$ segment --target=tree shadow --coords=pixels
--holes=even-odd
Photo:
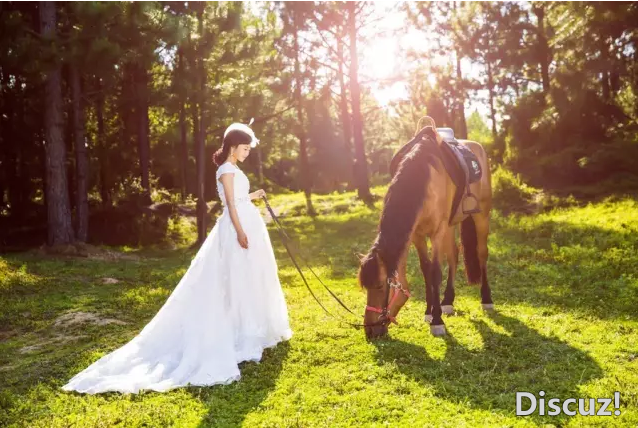
[[[286,341],[264,351],[260,362],[245,362],[240,364],[241,380],[228,385],[218,385],[207,387],[192,387],[178,388],[186,391],[196,400],[204,404],[208,410],[207,414],[200,420],[199,427],[220,426],[241,426],[247,415],[256,410],[274,389],[290,349],[290,344]],[[6,379],[7,391],[11,393],[12,400],[5,400],[5,404],[17,406],[17,402],[11,402],[18,397],[25,397],[45,379],[55,380],[46,387],[56,388],[58,394],[70,394],[57,389],[78,372],[78,361],[85,361],[96,345],[94,341],[69,348],[65,347],[55,351],[56,362],[37,369],[37,373],[24,375],[25,365],[41,364],[42,355],[29,356],[30,360],[15,366]],[[172,394],[169,392],[157,392],[146,390],[131,399],[138,401],[160,395]],[[107,392],[98,394],[110,401],[127,400],[127,395],[116,392]],[[35,416],[24,414],[23,422],[37,420]],[[113,347],[106,344],[107,339],[97,341],[104,347]],[[83,394],[72,392],[73,395],[82,396]],[[21,412],[16,409],[16,415]]]
[[[526,326],[517,319],[493,312],[489,317],[501,332],[497,331],[484,320],[470,320],[483,339],[483,349],[477,351],[465,347],[450,334],[443,339],[447,347],[444,358],[440,360],[429,357],[425,347],[395,339],[380,340],[373,343],[377,349],[376,357],[379,363],[394,364],[401,373],[420,383],[433,388],[435,396],[460,404],[502,413],[508,415],[516,415],[516,391],[530,392],[538,396],[540,390],[546,391],[545,397],[565,399],[579,396],[578,386],[604,376],[603,370],[588,354],[556,338],[544,336]],[[553,417],[529,415],[535,422],[561,425],[570,417],[564,416]]]
[[[496,306],[504,303],[543,306],[545,310],[578,312],[601,319],[638,319],[635,303],[638,299],[638,235],[634,225],[628,221],[620,227],[572,223],[553,219],[541,220],[527,216],[510,218],[495,216],[492,222],[493,231],[489,238],[490,256],[488,263],[488,274]],[[321,218],[310,221],[290,220],[284,224],[295,243],[293,250],[310,260],[313,268],[326,267],[320,275],[336,281],[352,278],[352,286],[356,289],[356,272],[359,266],[356,254],[366,252],[376,233],[379,213],[373,213],[358,217],[350,217],[341,221],[329,218]],[[412,247],[408,263],[408,278],[414,298],[424,300],[424,282],[416,253]],[[480,297],[479,288],[467,286],[462,258],[456,276],[456,296]],[[272,234],[273,245],[280,267],[292,266],[276,234]],[[290,278],[284,278],[289,283],[296,283],[292,273]]]
[[[290,344],[286,341],[264,351],[261,362],[247,362],[240,364],[241,374],[241,380],[232,384],[209,387],[195,387],[187,388],[193,397],[207,405],[208,412],[199,423],[198,427],[221,426],[241,426],[247,415],[259,408],[262,403],[275,388],[277,380],[280,374],[290,349]]]
[[[574,225],[569,223],[550,220],[536,223],[522,231],[515,224],[498,222],[494,244],[497,251],[491,250],[488,272],[491,276],[495,299],[508,302],[523,302],[532,306],[552,306],[560,310],[576,310],[601,319],[638,318],[635,303],[638,299],[638,235],[628,227],[618,230],[587,225]]]

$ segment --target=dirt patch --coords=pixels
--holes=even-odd
[[[110,324],[125,325],[127,323],[116,319],[100,317],[101,316],[88,312],[72,312],[59,316],[54,322],[54,327],[65,327],[78,324],[86,323],[90,323],[101,326]]]
[[[35,352],[40,350],[45,346],[54,344],[57,345],[61,345],[81,339],[89,337],[85,335],[75,335],[77,336],[70,335],[58,334],[49,340],[43,340],[27,346],[22,347],[19,351],[19,353],[24,354]]]
[[[41,349],[42,346],[49,342],[44,342],[41,344],[25,346],[18,351],[22,354],[25,354],[37,351],[37,350]]]
[[[24,354],[36,352],[41,350],[47,346],[53,345],[57,346],[88,337],[89,336],[83,335],[66,334],[62,331],[70,327],[87,323],[102,326],[111,324],[124,325],[128,323],[115,319],[102,317],[94,313],[86,312],[70,312],[60,316],[53,322],[53,327],[56,331],[53,337],[40,340],[23,347],[18,352]]]
[[[85,258],[96,260],[110,261],[117,260],[129,260],[136,261],[141,260],[139,256],[133,254],[129,254],[92,245],[83,243],[73,243],[75,244],[52,246],[44,245],[33,252],[41,257],[53,257],[70,258],[68,257]]]
[[[136,261],[141,259],[138,255],[124,253],[117,251],[99,247],[87,244],[82,244],[82,248],[86,255],[90,259],[111,261],[109,260],[129,260]]]
[[[19,335],[19,332],[16,330],[7,330],[5,331],[0,331],[0,342],[6,341],[7,340],[15,336]]]
[[[116,284],[120,282],[120,281],[114,278],[106,277],[104,278],[102,278],[102,283],[106,285],[111,284]]]
[[[17,365],[6,365],[4,366],[0,366],[0,372],[6,371],[10,371],[18,367]]]

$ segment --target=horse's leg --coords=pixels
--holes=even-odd
[[[390,304],[388,309],[391,316],[396,317],[409,298],[403,292],[392,287],[390,297]],[[405,290],[409,292],[409,285],[407,279],[407,265],[408,251],[406,251],[399,261],[398,274],[398,281]]]
[[[440,300],[440,287],[442,280],[442,275],[440,263],[442,259],[446,230],[448,227],[446,223],[445,226],[440,227],[431,239],[432,243],[432,261],[430,265],[429,279],[428,284],[431,289],[432,307],[432,321],[430,327],[431,335],[438,336],[443,336],[447,333],[442,318],[442,310]]]
[[[473,216],[476,227],[478,250],[478,256],[481,269],[481,296],[482,308],[485,310],[494,310],[494,305],[491,296],[491,290],[488,282],[487,275],[488,245],[487,246],[489,230],[489,218],[483,213],[473,214]]]
[[[443,314],[453,314],[454,312],[453,306],[455,297],[454,285],[458,262],[459,253],[459,249],[456,243],[455,236],[455,227],[449,227],[445,239],[445,251],[448,267],[448,274],[447,283],[442,303],[441,304]]]
[[[419,258],[421,270],[425,281],[426,301],[425,322],[430,323],[432,320],[432,295],[431,288],[429,284],[429,276],[431,261],[429,260],[428,253],[427,240],[426,235],[415,235],[413,238],[413,243],[416,247]]]

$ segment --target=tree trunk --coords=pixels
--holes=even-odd
[[[47,210],[48,244],[52,246],[72,244],[74,239],[67,184],[65,144],[62,137],[63,131],[61,81],[61,66],[57,64],[47,72],[44,89],[45,155],[46,184],[45,189]],[[56,36],[56,6],[54,2],[40,2],[39,8],[42,37],[47,40],[53,40]]]
[[[490,109],[490,113],[492,125],[492,132],[493,142],[496,142],[497,138],[497,134],[496,115],[494,103],[495,103],[494,85],[491,64],[490,59],[486,58],[488,85],[489,99]]]
[[[463,77],[461,67],[461,58],[458,48],[456,51],[456,67],[457,81],[458,101],[457,108],[459,116],[459,123],[458,136],[463,139],[467,139],[468,137],[467,125],[464,108],[465,95],[464,92]]]
[[[343,67],[345,61],[344,48],[344,44],[342,39],[337,39],[338,65],[338,77],[340,88],[340,111],[344,144],[344,153],[348,156],[353,176],[349,180],[352,188],[356,187],[354,182],[355,164],[353,160],[351,119],[348,104],[347,91]]]
[[[199,123],[199,131],[196,135],[196,158],[197,180],[197,204],[196,208],[197,212],[198,240],[198,244],[202,245],[206,237],[206,227],[205,218],[206,214],[205,191],[205,145],[206,123],[205,95],[206,89],[206,73],[205,64],[203,58],[202,40],[204,39],[203,14],[205,6],[201,5],[197,13],[198,23],[198,31],[200,38],[199,51],[199,69],[195,68],[199,73],[199,89],[198,93],[200,118]]]
[[[4,119],[6,116],[7,122],[12,121],[11,115],[9,115],[4,111],[0,111],[0,147],[4,148],[4,150],[0,151],[0,164],[4,167],[0,172],[0,212],[4,210],[7,206],[7,202],[5,202],[5,194],[7,193],[8,175],[7,168],[8,170],[8,161],[5,154],[10,143],[5,130],[5,123]],[[4,77],[5,73],[2,67],[0,67],[0,87],[5,88],[5,79]],[[0,104],[0,105],[4,107],[4,103]]]
[[[356,2],[347,2],[348,12],[348,23],[350,38],[350,89],[352,109],[352,122],[354,142],[355,159],[354,178],[357,186],[359,198],[368,203],[372,203],[372,196],[369,189],[367,162],[363,137],[363,128],[361,111],[360,106],[360,91],[358,79],[357,33],[355,16]]]
[[[607,70],[603,70],[601,79],[602,91],[602,96],[603,100],[608,101],[606,102],[610,101],[611,96],[611,93],[609,81],[609,74]]]
[[[198,104],[196,99],[196,95],[192,94],[190,102],[191,114],[192,125],[193,145],[193,151],[197,159],[197,144],[199,133],[199,113]],[[193,193],[198,194],[196,189]],[[197,188],[197,182],[195,187]]]
[[[70,69],[71,91],[72,91],[73,131],[75,147],[76,185],[76,239],[81,242],[86,242],[88,237],[88,223],[89,217],[88,194],[88,169],[89,171],[88,157],[84,127],[84,117],[82,101],[80,74],[76,65],[71,64]]]
[[[181,148],[181,165],[180,169],[181,185],[181,195],[182,201],[185,201],[187,193],[187,182],[188,160],[188,146],[187,137],[185,89],[184,88],[185,74],[183,54],[183,50],[180,46],[178,50],[178,70],[180,82],[179,83],[179,98],[180,108],[179,119]]]
[[[297,107],[297,134],[300,144],[300,172],[301,186],[305,194],[307,209],[307,213],[311,216],[316,215],[311,198],[311,189],[309,165],[303,113],[303,102],[301,92],[302,81],[300,67],[300,49],[298,39],[299,20],[297,16],[297,12],[295,9],[294,23],[295,27],[294,40],[295,59],[294,64],[295,92],[294,96]]]
[[[136,65],[129,62],[123,65],[122,74],[123,74],[121,91],[124,95],[120,101],[120,115],[122,122],[123,140],[121,145],[128,150],[136,144],[137,140],[137,132],[136,115],[135,113],[137,100],[134,96],[136,89],[136,69]]]
[[[74,130],[72,96],[72,85],[70,81],[70,72],[66,72],[68,81],[62,85],[63,115],[63,121],[67,119],[64,126],[65,130],[63,138],[65,145],[65,153],[67,153],[68,161],[66,162],[67,190],[69,197],[71,217],[74,225],[74,216],[76,200],[75,162],[71,161],[74,159]],[[64,77],[64,70],[62,74]],[[76,232],[74,228],[74,233]]]
[[[136,84],[137,108],[137,124],[139,157],[141,178],[141,184],[145,194],[145,203],[150,204],[150,172],[149,168],[150,158],[149,128],[148,95],[148,74],[146,69],[142,66],[138,65],[136,74],[137,80]]]
[[[4,157],[2,172],[5,182],[7,204],[11,207],[10,211],[10,215],[15,218],[20,218],[25,210],[20,183],[21,183],[19,172],[18,151],[21,148],[20,141],[16,141],[16,136],[14,132],[15,123],[19,122],[18,115],[22,113],[16,106],[16,95],[10,88],[6,88],[4,81],[3,86],[6,90],[2,104],[4,108],[3,115],[0,119],[0,122],[5,123],[2,127],[2,145]],[[3,66],[3,80],[7,78],[4,75],[5,68]],[[7,72],[7,76],[12,73]]]
[[[109,154],[106,145],[104,122],[104,91],[100,77],[96,75],[96,87],[97,91],[96,102],[96,110],[97,132],[96,145],[98,149],[99,157],[99,168],[100,196],[104,207],[108,207],[112,204],[110,192],[110,187],[108,171],[109,165]]]
[[[545,32],[544,22],[545,14],[545,5],[534,6],[533,11],[537,18],[537,26],[539,60],[539,66],[541,70],[541,78],[544,93],[549,93],[550,89],[549,66],[551,54],[547,39]]]
[[[260,188],[264,187],[264,180],[263,167],[262,154],[261,150],[257,145],[256,149],[258,168],[258,179]]]

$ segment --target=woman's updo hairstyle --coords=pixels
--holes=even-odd
[[[227,160],[230,153],[231,148],[243,144],[249,144],[253,141],[253,137],[243,131],[239,130],[230,130],[225,136],[223,140],[222,147],[215,152],[213,156],[213,161],[217,166],[221,166]]]

